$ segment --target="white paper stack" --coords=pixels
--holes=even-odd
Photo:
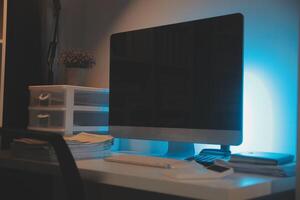
[[[81,133],[79,134],[74,136],[68,137],[64,137],[64,138],[68,145],[71,151],[74,158],[75,159],[83,159],[102,158],[110,155],[110,150],[113,144],[113,137],[109,135],[101,135],[85,133]]]
[[[85,133],[81,133],[73,136],[65,136],[64,138],[75,160],[84,159],[102,158],[110,155],[111,151],[110,150],[113,143],[113,137],[108,135],[100,135]],[[12,151],[15,156],[19,158],[40,160],[53,161],[57,161],[56,155],[52,146],[45,142],[37,140],[23,138],[21,139],[17,139],[13,141],[12,147]]]

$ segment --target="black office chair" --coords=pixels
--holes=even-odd
[[[0,135],[6,142],[8,138],[27,138],[40,140],[49,142],[49,144],[53,146],[59,163],[60,170],[62,174],[63,181],[66,187],[67,196],[69,200],[84,200],[85,196],[84,185],[74,159],[65,141],[61,135],[56,133],[48,132],[43,132],[27,130],[20,130],[0,128]]]

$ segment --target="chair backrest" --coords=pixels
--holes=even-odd
[[[5,138],[26,138],[35,139],[39,140],[46,141],[51,145],[52,145],[55,151],[58,160],[64,183],[66,187],[68,198],[71,200],[83,200],[85,197],[84,189],[84,185],[82,180],[78,169],[70,150],[67,145],[61,134],[49,132],[43,132],[27,130],[22,130],[12,129],[0,128],[0,137],[1,135],[6,142]]]

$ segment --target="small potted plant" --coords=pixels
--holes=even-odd
[[[67,50],[62,52],[59,59],[59,63],[63,64],[65,67],[65,69],[66,83],[70,85],[84,85],[85,83],[86,78],[88,70],[90,69],[96,64],[94,56],[89,52],[81,50]]]

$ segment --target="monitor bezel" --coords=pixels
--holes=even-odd
[[[182,142],[200,143],[207,144],[234,145],[240,145],[242,142],[242,131],[236,130],[225,130],[203,129],[174,128],[149,127],[120,126],[109,126],[109,132],[112,136],[122,138],[134,139],[155,140],[160,140]]]
[[[243,140],[243,98],[242,96],[242,118],[241,122],[242,124],[240,130],[227,130],[205,129],[177,128],[155,127],[126,126],[109,125],[109,134],[115,137],[121,138],[134,139],[153,140],[183,142],[198,143],[205,144],[228,145],[240,145]],[[242,24],[242,40],[244,40],[244,16],[240,13],[234,13],[225,15],[208,18],[198,19],[196,20],[212,20],[215,18],[230,16],[237,15],[235,16],[241,17]],[[242,77],[244,76],[244,63],[242,58]],[[149,27],[152,28],[159,28],[165,26],[171,25],[175,25],[176,23],[171,24],[154,27]],[[242,46],[241,53],[243,58],[244,42],[242,42]],[[124,33],[138,30],[132,30],[128,31],[115,33],[116,34]],[[242,94],[244,89],[243,90],[244,79],[242,78]],[[189,22],[196,21],[194,20]],[[184,22],[180,22],[179,24]]]

